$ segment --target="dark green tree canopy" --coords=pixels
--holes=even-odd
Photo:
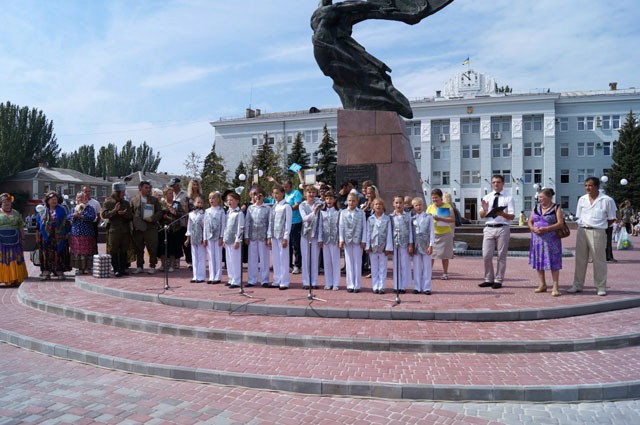
[[[53,129],[53,122],[48,120],[43,112],[36,109],[14,105],[8,102],[0,105],[0,178],[7,177],[25,169],[37,167],[39,163],[45,162],[52,166],[57,165],[57,161],[60,151]]]
[[[612,156],[613,162],[612,168],[607,175],[608,181],[604,186],[605,192],[615,200],[618,205],[626,199],[629,199],[634,209],[640,208],[640,166],[637,164],[640,157],[640,129],[638,118],[630,111],[625,122],[619,131],[619,137],[615,145]],[[620,184],[622,179],[626,179],[629,184],[625,185]]]
[[[287,161],[289,165],[296,163],[302,166],[303,169],[309,167],[310,159],[310,155],[307,153],[302,140],[302,135],[299,131],[296,135],[291,151],[288,156]]]
[[[224,166],[223,158],[218,155],[215,150],[215,144],[214,144],[211,151],[205,159],[201,176],[202,178],[202,183],[203,193],[207,194],[213,191],[218,191],[222,193],[228,186],[227,177],[227,172]]]
[[[326,123],[323,128],[323,133],[322,140],[316,152],[317,164],[318,180],[335,187],[336,183],[336,176],[337,156],[336,143],[327,128]]]
[[[283,171],[279,165],[281,162],[273,149],[272,143],[267,132],[265,132],[262,145],[261,144],[252,158],[250,164],[249,174],[254,170],[260,170],[263,172],[263,176],[259,182],[260,186],[269,194],[274,184],[269,179],[270,176],[277,182],[281,182],[283,175]]]

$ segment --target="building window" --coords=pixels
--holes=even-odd
[[[579,142],[578,145],[578,155],[579,157],[590,156],[595,156],[595,142]]]
[[[569,144],[567,143],[564,143],[560,144],[560,156],[564,157],[568,157],[569,155]]]
[[[97,196],[97,187],[95,186],[91,186],[91,194],[92,198],[96,198]]]
[[[492,157],[497,158],[497,157],[501,157],[502,149],[502,144],[500,143],[493,143],[492,146]]]
[[[578,169],[577,172],[577,182],[581,184],[583,184],[587,177],[594,176],[595,174],[595,170],[593,169]]]
[[[569,196],[561,196],[560,199],[560,205],[562,209],[567,210],[569,209]]]
[[[437,121],[432,121],[432,134],[449,134],[449,121],[443,120],[440,121],[436,120]]]
[[[463,145],[462,152],[462,157],[465,158],[479,158],[480,156],[480,145]]]
[[[294,140],[294,137],[292,135],[288,135],[287,134],[286,139],[287,144],[292,144]]]
[[[467,170],[464,170],[462,173],[462,184],[470,184],[471,182],[471,171]]]
[[[532,156],[532,149],[533,143],[529,142],[527,142],[523,144],[523,148],[524,156]]]
[[[480,120],[478,119],[463,119],[465,120],[461,120],[461,129],[462,134],[479,134],[480,130]]]
[[[414,159],[421,159],[421,147],[414,147]]]
[[[562,117],[560,118],[559,119],[559,129],[561,132],[565,132],[568,131],[569,127],[569,121],[568,117]]]
[[[432,152],[432,156],[434,160],[438,159],[445,160],[449,160],[450,158],[450,150],[449,146],[445,146],[442,145],[438,146],[434,146]]]
[[[615,115],[613,116],[612,117],[612,128],[615,129],[619,129],[620,127],[620,115]]]
[[[448,171],[442,171],[442,184],[447,186],[450,185],[450,172]]]
[[[442,176],[441,171],[433,171],[432,173],[432,177],[431,184],[434,185],[442,185],[441,174]]]
[[[69,194],[73,196],[75,200],[76,191],[75,190],[75,185],[73,184],[69,184]]]
[[[534,143],[533,156],[539,157],[542,156],[543,149],[543,145],[540,141],[540,143]]]
[[[107,194],[107,188],[106,186],[102,186],[101,189],[101,196],[103,199],[106,198]]]
[[[480,183],[480,174],[479,170],[466,170],[462,172],[462,184],[475,184]]]
[[[510,118],[506,117],[494,117],[492,120],[492,132],[496,133],[497,132],[510,132],[511,130],[511,122]]]
[[[471,173],[471,182],[475,184],[480,183],[480,171],[478,170],[472,170]]]
[[[259,142],[261,139],[257,137],[252,137],[252,146],[257,146],[261,143]]]
[[[530,183],[528,184],[532,183],[533,179],[533,173],[532,169],[526,169],[524,170],[523,179],[525,184]]]
[[[542,131],[543,121],[543,117],[538,115],[539,116],[529,116],[523,117],[523,127],[524,131]]]
[[[531,211],[532,209],[532,197],[530,196],[525,196],[524,199],[524,210],[527,211]]]
[[[577,130],[580,131],[590,130],[593,131],[594,129],[594,117],[592,116],[583,117],[585,116],[581,117],[577,117]]]
[[[534,183],[542,183],[542,170],[540,169],[535,169],[534,172]]]
[[[567,169],[561,169],[560,174],[560,183],[570,183],[570,171]]]
[[[507,184],[511,183],[511,170],[509,169],[506,169],[502,170],[492,170],[492,175],[500,175],[504,178],[504,183]]]

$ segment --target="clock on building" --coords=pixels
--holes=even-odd
[[[468,90],[478,90],[480,87],[480,79],[478,73],[473,70],[469,70],[461,73],[460,79],[459,90],[463,91]]]

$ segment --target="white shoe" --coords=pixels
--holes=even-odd
[[[575,293],[582,292],[582,289],[578,289],[577,287],[573,286],[566,291],[569,293]]]
[[[170,266],[168,269],[168,272],[172,273],[173,271],[174,273],[174,268]]]
[[[147,270],[147,273],[151,275],[156,273],[156,269],[155,268],[151,268]]]
[[[606,290],[602,289],[598,289],[597,291],[597,295],[600,296],[606,296],[607,294]]]
[[[298,267],[294,266],[293,269],[292,274],[300,274],[300,269]]]
[[[138,274],[143,272],[143,268],[141,267],[137,267],[136,269],[132,270],[132,274]]]
[[[336,287],[333,287],[333,291],[339,291],[339,287],[338,286],[334,286]]]

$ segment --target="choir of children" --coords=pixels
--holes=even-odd
[[[423,293],[431,296],[432,248],[435,242],[433,217],[425,212],[424,202],[420,197],[413,198],[409,210],[405,196],[393,197],[393,213],[386,214],[384,200],[376,197],[372,203],[372,213],[368,219],[358,205],[358,195],[352,192],[347,195],[347,208],[339,211],[334,192],[330,191],[318,198],[316,186],[309,185],[304,188],[305,201],[299,207],[303,223],[301,243],[302,261],[302,284],[304,289],[318,289],[320,260],[324,269],[324,289],[337,291],[340,287],[340,249],[344,250],[347,292],[358,293],[362,288],[362,254],[365,249],[371,262],[372,291],[376,294],[385,294],[389,255],[393,260],[393,290],[403,294],[414,281],[414,294]],[[222,279],[222,248],[225,248],[228,286],[235,288],[241,286],[242,242],[248,246],[248,271],[247,286],[277,287],[283,291],[289,288],[289,245],[292,217],[291,207],[284,199],[285,191],[280,185],[272,190],[274,205],[264,204],[265,192],[260,188],[253,188],[251,203],[244,214],[240,207],[240,196],[231,190],[226,193],[227,213],[223,207],[223,201],[218,191],[209,194],[209,208],[204,211],[204,198],[198,197],[195,201],[195,209],[189,214],[187,232],[193,259],[193,283],[204,282],[207,262],[209,271],[208,284],[220,283]],[[269,283],[270,258],[273,263],[273,283]]]

